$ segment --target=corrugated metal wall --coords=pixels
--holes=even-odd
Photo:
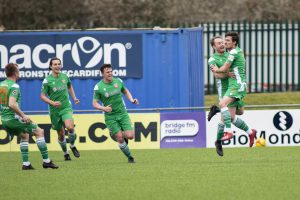
[[[124,83],[134,96],[140,100],[140,106],[133,105],[126,100],[127,108],[165,108],[188,107],[193,107],[204,106],[204,92],[203,81],[204,77],[203,70],[203,55],[202,28],[194,28],[192,29],[154,30],[142,30],[122,31],[125,33],[139,33],[143,35],[143,78],[139,79],[124,79]],[[20,80],[22,96],[22,108],[26,111],[47,111],[47,105],[39,99],[42,80]],[[77,96],[81,101],[81,105],[73,106],[74,110],[93,110],[92,105],[93,86],[100,80],[99,76],[99,80],[91,79],[82,80],[73,78],[72,83]]]

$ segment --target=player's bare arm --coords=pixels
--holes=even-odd
[[[227,73],[231,65],[232,64],[228,62],[224,62],[226,63],[221,67],[219,68],[216,66],[211,67],[211,71],[215,73]]]
[[[61,106],[61,103],[58,101],[53,101],[48,98],[44,93],[41,93],[40,97],[42,101],[46,102],[46,103],[55,107],[57,107]]]
[[[128,89],[126,87],[125,90],[122,92],[127,98],[131,103],[136,104],[138,105],[139,103],[138,99],[132,97],[132,95]]]
[[[105,106],[100,105],[98,101],[99,100],[94,99],[92,105],[93,103],[93,107],[98,110],[106,112],[111,112],[112,110],[112,109],[111,105]]]
[[[24,122],[29,123],[31,122],[31,119],[21,111],[16,101],[15,97],[9,97],[9,106],[15,113],[21,117]]]

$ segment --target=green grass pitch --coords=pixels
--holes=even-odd
[[[32,200],[38,199],[49,200],[70,199],[74,200],[93,199],[102,199],[107,200],[120,199],[124,200],[129,199],[160,199],[164,200],[185,199],[270,199],[300,199],[300,147],[268,147],[264,148],[224,148],[224,157],[218,157],[214,149],[171,149],[149,150],[132,150],[137,162],[129,165],[124,155],[117,150],[82,151],[79,159],[72,157],[72,161],[64,162],[62,152],[50,152],[50,156],[60,168],[56,170],[42,168],[39,152],[30,152],[30,161],[37,170],[27,171],[21,171],[21,157],[19,152],[0,152],[0,190],[1,200],[27,199]]]

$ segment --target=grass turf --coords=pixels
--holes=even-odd
[[[126,159],[120,151],[116,150],[88,151],[82,151],[79,159],[72,157],[72,161],[64,162],[62,152],[50,152],[50,156],[60,168],[56,170],[42,168],[39,152],[30,152],[30,158],[32,165],[37,169],[30,171],[21,171],[20,152],[0,152],[0,187],[2,200],[27,199],[42,199],[46,200],[63,199],[81,200],[86,199],[162,199],[166,200],[183,199],[283,199],[298,199],[300,192],[299,188],[300,178],[300,160],[299,147],[268,147],[264,148],[224,148],[224,157],[218,157],[214,149],[171,149],[149,150],[134,150],[133,154],[138,162],[134,164],[128,164]]]

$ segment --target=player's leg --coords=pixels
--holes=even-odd
[[[254,139],[256,138],[256,132],[258,132],[254,129],[250,129],[246,122],[240,118],[235,115],[232,115],[232,123],[237,127],[242,130],[243,130],[248,134],[249,138],[249,146],[252,147],[254,143]],[[237,100],[235,103],[236,110],[243,111],[244,109],[244,102],[241,100]]]
[[[29,161],[29,147],[28,149],[29,143],[29,134],[26,134],[22,128],[21,126],[24,124],[20,120],[16,119],[11,119],[13,120],[6,121],[2,121],[2,125],[5,130],[6,130],[8,134],[13,135],[20,136],[20,150],[22,158],[22,170],[30,170],[34,169]]]
[[[58,138],[58,142],[64,154],[64,159],[67,161],[71,160],[70,155],[68,153],[67,148],[67,144],[65,136],[65,130],[63,124],[63,122],[59,114],[60,113],[50,113],[50,117],[52,125],[52,128],[57,131]]]
[[[20,141],[20,150],[22,158],[22,170],[32,170],[34,169],[30,162],[29,161],[29,148],[28,150],[29,142],[29,134],[23,133],[21,133],[20,136],[21,140]]]
[[[120,125],[122,129],[123,131],[124,129],[124,137],[130,140],[134,139],[134,135],[135,135],[132,123],[130,119],[128,114],[127,113],[122,115],[121,120],[119,120]],[[134,163],[135,161],[131,154],[128,146],[128,141],[127,144],[126,142],[127,146],[127,147],[130,154],[128,158],[128,162],[130,163]]]
[[[107,118],[105,121],[107,126],[109,129],[113,137],[115,137],[115,138],[119,145],[120,150],[122,151],[124,155],[128,158],[128,162],[130,163],[134,163],[134,159],[131,154],[130,150],[127,143],[125,142],[124,138],[120,124],[117,120],[111,119],[107,120]],[[126,134],[130,137],[131,133],[133,135],[129,130],[124,129],[124,134],[127,138]]]
[[[64,160],[67,161],[71,161],[71,158],[68,152],[67,147],[67,143],[65,135],[65,131],[64,127],[61,127],[58,131],[57,129],[58,138],[58,142],[64,154]]]
[[[36,138],[36,143],[42,156],[43,160],[43,168],[48,168],[57,169],[58,167],[50,159],[48,155],[48,151],[44,136],[44,130],[38,127],[37,125],[33,124],[32,125],[36,127],[34,127],[31,129],[33,134]]]
[[[115,137],[117,141],[118,141],[120,150],[121,150],[128,159],[129,164],[130,163],[134,163],[135,161],[132,155],[128,145],[125,141],[123,135],[121,131],[120,131],[115,134]],[[127,132],[126,130],[125,132]]]
[[[221,115],[221,119],[219,123],[218,122],[217,134],[217,138],[215,142],[215,145],[217,153],[219,156],[223,156],[223,151],[221,138],[223,137],[224,132],[224,128],[225,126]]]
[[[231,114],[228,108],[228,104],[232,103],[235,99],[231,97],[227,96],[224,96],[222,100],[219,103],[219,105],[221,109],[221,113],[224,120],[224,124],[225,126],[224,131],[224,135],[221,139],[222,141],[229,140],[233,137],[232,131],[231,128]]]
[[[68,133],[68,137],[70,145],[70,149],[71,149],[75,157],[80,157],[80,154],[75,145],[76,137],[77,139],[74,127],[74,122],[72,114],[73,113],[69,111],[62,115],[62,119],[64,123],[66,130],[67,128]]]

